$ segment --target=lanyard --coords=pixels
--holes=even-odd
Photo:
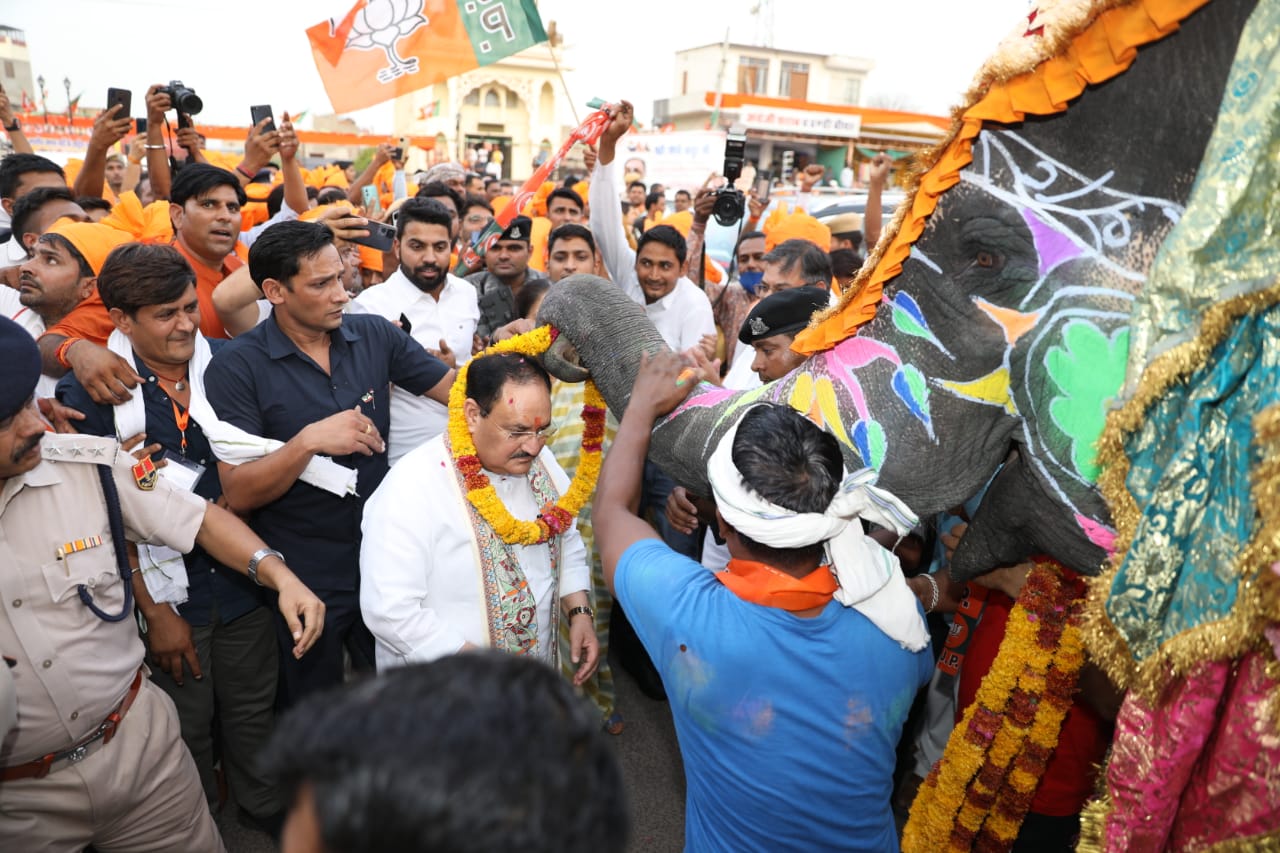
[[[183,455],[186,456],[187,446],[186,432],[190,419],[190,411],[182,409],[176,401],[170,398],[171,406],[172,406],[176,424],[181,434],[181,447]]]

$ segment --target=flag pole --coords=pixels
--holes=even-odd
[[[548,48],[557,74],[561,83],[572,112],[575,124],[581,124],[574,99],[572,97],[557,57],[555,47],[551,39],[548,39]]]

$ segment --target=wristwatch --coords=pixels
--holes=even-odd
[[[575,606],[568,611],[566,618],[570,621],[577,615],[581,614],[585,614],[593,620],[594,616],[593,611],[589,606]]]
[[[15,132],[20,130],[21,126],[18,118],[15,116],[10,124],[4,126],[4,129],[9,132]]]
[[[262,560],[270,556],[273,556],[284,562],[284,558],[280,551],[270,548],[262,548],[255,552],[250,558],[247,571],[250,578],[256,585],[263,586],[258,576],[258,568]]]

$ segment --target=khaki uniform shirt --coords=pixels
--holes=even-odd
[[[145,654],[132,616],[112,624],[93,614],[78,597],[77,585],[88,587],[98,608],[113,615],[123,607],[123,591],[97,464],[112,463],[127,538],[132,541],[167,545],[184,553],[191,550],[204,517],[206,502],[189,492],[176,490],[161,476],[150,491],[140,488],[130,469],[135,460],[120,449],[115,439],[86,436],[45,435],[42,444],[42,462],[28,473],[5,481],[0,492],[0,653],[19,660],[12,673],[18,696],[18,725],[0,745],[0,767],[20,764],[66,748],[93,732],[123,699]],[[88,547],[75,551],[77,540]]]

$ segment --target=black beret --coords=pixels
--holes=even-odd
[[[781,334],[793,334],[805,328],[815,312],[825,309],[829,304],[829,295],[825,289],[811,286],[795,287],[774,293],[757,303],[749,313],[740,330],[738,337],[741,342],[747,344]]]
[[[523,216],[516,216],[509,224],[499,237],[498,240],[503,241],[519,241],[527,243],[531,242],[532,221],[529,217]]]
[[[4,365],[4,378],[0,385],[0,420],[8,419],[20,411],[30,400],[41,374],[41,359],[35,340],[22,326],[0,315],[0,365]]]

